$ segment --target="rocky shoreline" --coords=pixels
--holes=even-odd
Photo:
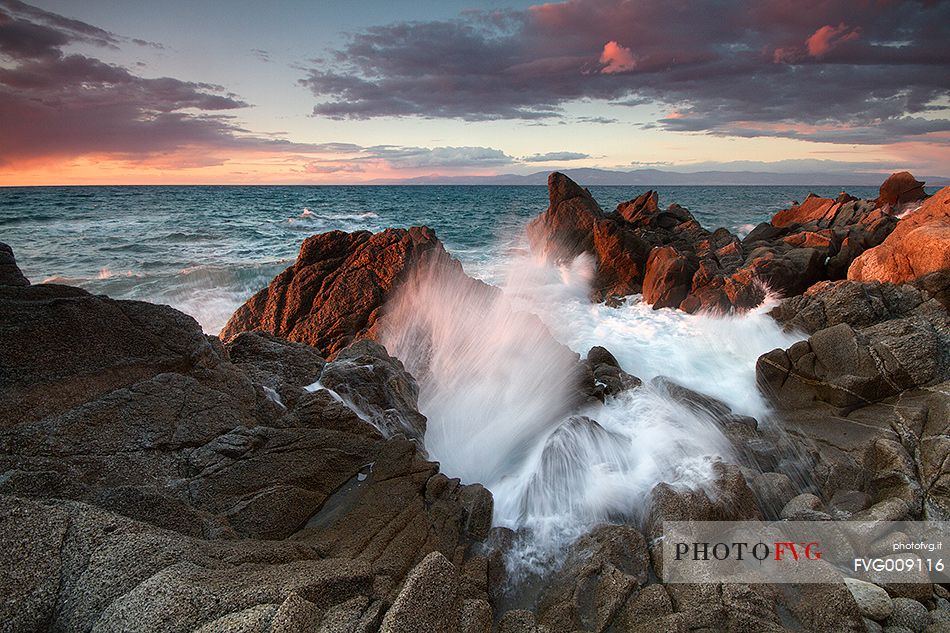
[[[927,197],[922,184],[905,172],[889,177],[875,201],[811,196],[740,238],[721,228],[709,233],[681,206],[660,209],[656,192],[646,192],[606,214],[587,191],[558,172],[549,177],[549,208],[527,226],[532,251],[560,263],[588,253],[597,264],[591,299],[615,304],[638,292],[656,309],[739,311],[757,306],[772,292],[787,297],[770,313],[776,321],[808,335],[806,340],[759,357],[757,383],[775,407],[778,431],[670,380],[653,380],[669,397],[712,416],[739,456],[735,463],[719,463],[710,493],[656,484],[639,521],[598,527],[575,543],[541,586],[511,590],[505,553],[521,535],[492,525],[493,498],[486,488],[446,477],[426,454],[417,380],[381,343],[391,299],[423,269],[492,298],[498,291],[468,277],[428,227],[314,235],[304,242],[296,262],[237,310],[219,337],[205,336],[194,319],[166,306],[115,300],[59,284],[28,284],[7,245],[0,245],[0,384],[0,623],[9,631],[346,631],[503,633],[581,631],[950,631],[950,593],[941,585],[664,585],[657,581],[661,521],[683,519],[899,520],[950,519],[950,187]],[[605,348],[594,347],[582,360],[564,347],[572,367],[569,405],[575,409],[641,386]],[[584,433],[606,433],[596,420],[575,414],[565,423]]]

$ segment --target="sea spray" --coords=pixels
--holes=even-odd
[[[580,357],[557,338],[586,354],[588,342],[599,342],[598,332],[587,330],[578,306],[587,305],[593,262],[583,256],[567,266],[553,267],[524,256],[513,259],[500,291],[443,266],[418,269],[389,304],[381,328],[381,341],[420,382],[419,407],[429,420],[424,443],[431,458],[440,462],[442,471],[467,483],[483,483],[495,496],[494,524],[522,531],[515,562],[522,572],[539,572],[556,560],[555,553],[595,525],[605,521],[639,521],[651,490],[660,481],[700,488],[710,480],[713,461],[733,458],[731,446],[711,416],[672,400],[664,390],[648,385],[621,394],[602,403],[579,397]]]
[[[445,472],[468,483],[482,483],[489,487],[516,473],[542,437],[569,413],[579,357],[553,338],[537,316],[515,309],[496,288],[467,278],[459,271],[440,266],[418,268],[388,306],[381,330],[381,341],[391,354],[401,359],[420,384],[419,407],[429,420],[425,443],[429,455],[443,464]]]

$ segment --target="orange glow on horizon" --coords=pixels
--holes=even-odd
[[[0,186],[156,185],[277,184],[352,184],[369,183],[375,180],[399,180],[425,176],[473,176],[494,174],[497,170],[476,169],[439,171],[432,168],[395,168],[383,160],[354,161],[345,157],[287,155],[259,152],[243,152],[221,157],[219,149],[212,155],[200,149],[191,149],[141,160],[132,160],[105,155],[35,160],[13,166],[0,164]],[[313,169],[315,162],[320,166],[318,172]]]

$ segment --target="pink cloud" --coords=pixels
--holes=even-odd
[[[825,55],[842,43],[857,39],[860,35],[860,28],[853,29],[843,22],[837,26],[827,25],[823,26],[817,30],[811,36],[807,38],[805,43],[809,55],[813,57],[821,57]]]
[[[601,72],[607,74],[611,74],[625,72],[636,68],[636,61],[630,49],[621,45],[617,42],[612,40],[606,43],[599,59],[600,63],[605,65]]]

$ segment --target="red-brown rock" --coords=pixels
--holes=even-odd
[[[578,185],[562,173],[554,172],[548,177],[549,199],[550,203],[547,210],[527,225],[527,234],[532,250],[556,261],[570,261],[582,253],[593,252],[593,232],[595,224],[604,218],[603,211],[588,191]]]
[[[690,290],[693,276],[696,271],[696,266],[691,264],[687,257],[680,255],[674,247],[668,247],[653,248],[647,261],[643,287],[643,298],[646,303],[653,305],[654,309],[666,307],[678,307],[687,296]]]
[[[627,202],[618,205],[617,210],[621,217],[628,222],[635,224],[645,216],[652,216],[659,213],[658,200],[658,195],[655,191],[650,190]]]
[[[881,244],[866,251],[854,260],[848,270],[848,279],[859,281],[877,281],[899,283],[908,282],[937,271],[950,268],[950,187],[945,187],[924,202],[919,209],[899,220],[895,228]]]
[[[836,200],[829,198],[823,198],[814,194],[810,194],[801,205],[795,205],[788,209],[780,211],[773,216],[771,224],[776,227],[784,227],[796,224],[804,224],[810,222],[831,221],[840,205]]]
[[[899,206],[906,203],[921,200],[927,197],[923,187],[925,183],[916,180],[910,172],[905,171],[892,174],[880,187],[880,194],[877,200],[879,206],[884,205]]]
[[[449,256],[433,231],[425,226],[407,229],[389,229],[375,234],[365,231],[350,233],[335,231],[313,236],[305,240],[295,263],[272,280],[268,287],[258,292],[235,312],[220,335],[226,342],[244,331],[261,330],[289,340],[309,344],[329,358],[354,340],[372,337],[374,327],[386,300],[414,266],[435,264],[449,266],[461,272],[461,265]]]
[[[646,261],[652,247],[636,234],[609,220],[602,220],[595,224],[593,233],[594,241],[593,245],[597,263],[594,293],[595,299],[605,299],[611,296],[627,296],[641,291]]]

